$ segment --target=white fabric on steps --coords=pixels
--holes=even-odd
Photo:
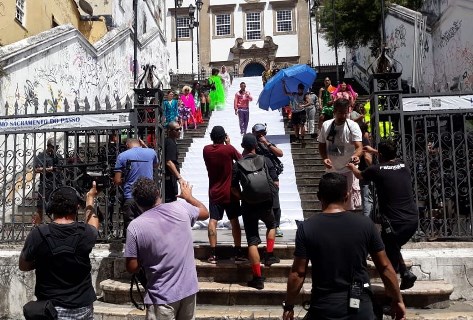
[[[257,105],[257,100],[262,89],[261,77],[234,78],[233,84],[229,89],[225,109],[221,111],[214,111],[209,121],[209,125],[204,138],[195,138],[188,151],[181,166],[181,176],[193,185],[193,195],[208,207],[208,179],[207,172],[202,155],[203,146],[211,143],[210,132],[215,125],[220,125],[224,127],[231,140],[231,144],[242,153],[238,116],[234,114],[233,103],[234,94],[239,90],[239,83],[243,81],[247,84],[247,90],[251,93],[253,100],[250,104],[250,118],[248,128],[249,133],[254,123],[266,123],[268,130],[268,139],[284,151],[284,156],[280,158],[284,165],[284,171],[280,176],[280,199],[282,215],[280,228],[285,229],[296,229],[295,220],[303,220],[303,215],[300,197],[297,188],[289,136],[285,134],[283,119],[279,111],[267,111],[260,109]],[[230,226],[226,217],[219,224],[220,228]],[[196,227],[207,227],[208,221],[196,223]]]

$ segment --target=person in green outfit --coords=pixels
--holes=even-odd
[[[209,94],[210,98],[210,111],[219,110],[223,110],[225,103],[225,93],[224,88],[221,77],[219,75],[219,69],[213,68],[212,71],[212,75],[209,77],[208,82],[211,89]]]
[[[331,95],[335,90],[336,88],[332,86],[330,78],[326,77],[324,80],[324,87],[320,88],[319,93],[319,107],[320,113],[318,125],[320,130],[324,121],[329,120],[333,118],[333,104],[332,100]]]

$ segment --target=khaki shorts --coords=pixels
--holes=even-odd
[[[146,305],[146,320],[191,320],[195,319],[196,297],[196,293],[190,296],[175,302],[168,304],[156,305]]]

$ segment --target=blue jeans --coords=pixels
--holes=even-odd
[[[367,183],[360,183],[361,194],[362,204],[362,211],[364,215],[364,216],[371,217],[372,212],[373,208],[373,200],[370,187],[371,187],[371,183],[365,184]]]

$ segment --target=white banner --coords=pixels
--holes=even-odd
[[[122,113],[99,114],[77,115],[61,115],[46,117],[36,117],[4,119],[0,119],[0,133],[3,133],[19,131],[51,131],[59,129],[69,129],[103,128],[118,127],[125,127],[130,125],[129,112],[124,112]]]
[[[407,98],[403,98],[402,102],[403,104],[403,110],[408,112],[411,111],[430,111],[434,112],[440,110],[454,110],[469,109],[473,109],[473,95],[465,95],[463,96],[437,96],[429,97]]]

